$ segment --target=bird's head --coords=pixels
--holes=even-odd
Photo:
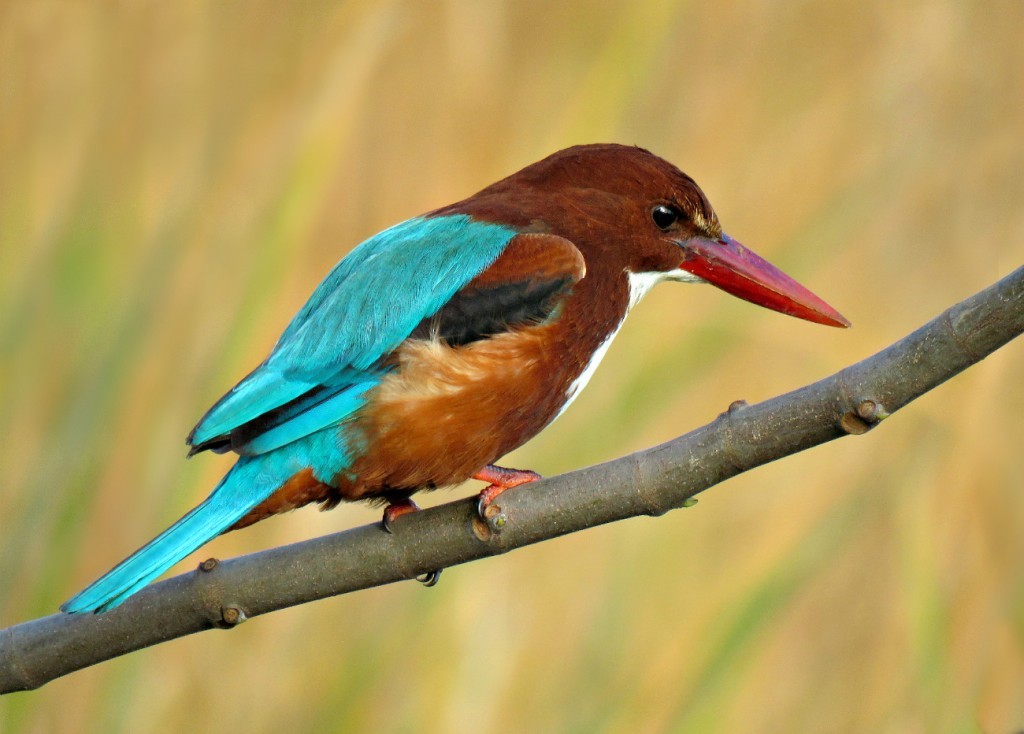
[[[596,256],[626,270],[638,295],[660,280],[706,282],[749,302],[812,322],[846,328],[850,322],[820,298],[749,249],[724,233],[714,210],[697,184],[672,164],[638,147],[608,144],[578,146],[558,152],[495,185],[538,192],[545,209],[558,211],[542,217],[545,222],[557,217],[566,235],[580,246],[586,256]]]

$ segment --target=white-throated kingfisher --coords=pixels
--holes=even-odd
[[[363,242],[335,266],[290,323],[266,360],[215,404],[187,437],[191,455],[206,450],[238,453],[238,461],[200,506],[62,606],[65,612],[102,611],[117,606],[179,560],[222,533],[310,503],[329,509],[342,501],[371,500],[387,504],[383,526],[416,507],[409,497],[416,492],[480,478],[490,484],[480,494],[481,515],[502,490],[539,478],[536,473],[496,467],[496,461],[534,436],[563,412],[584,387],[634,304],[658,281],[706,282],[752,303],[820,324],[843,327],[850,323],[825,302],[724,233],[709,202],[694,181],[665,160],[637,147],[604,144],[573,147],[553,154],[462,201],[393,226]]]

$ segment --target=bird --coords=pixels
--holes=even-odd
[[[417,510],[412,494],[477,479],[488,483],[479,495],[478,510],[485,520],[502,491],[540,479],[535,472],[501,467],[496,463],[559,417],[585,387],[632,307],[655,285],[664,281],[710,284],[740,299],[818,324],[844,328],[851,323],[820,298],[724,232],[712,206],[696,182],[672,164],[640,147],[617,144],[587,144],[562,149],[458,202],[387,228],[353,248],[327,275],[285,329],[267,358],[210,408],[186,438],[190,456],[206,451],[236,453],[238,460],[200,505],[60,607],[66,613],[102,612],[116,607],[179,561],[219,535],[311,503],[329,510],[344,501],[368,500],[386,506],[381,524],[392,533],[396,518]]]

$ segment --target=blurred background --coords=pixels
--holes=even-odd
[[[553,475],[665,441],[710,420],[736,398],[759,401],[818,379],[875,352],[1024,262],[1024,3],[884,2],[459,1],[71,3],[42,0],[0,6],[0,628],[46,614],[205,497],[231,460],[206,454],[186,463],[184,437],[206,408],[261,359],[322,276],[352,246],[383,227],[459,198],[561,147],[600,140],[642,145],[678,164],[703,185],[727,230],[819,293],[855,323],[849,332],[822,328],[749,306],[710,288],[664,285],[638,307],[587,391],[556,424],[505,462]],[[227,634],[209,632],[136,653],[0,701],[1,732],[360,731],[387,732],[1011,732],[1024,728],[1024,480],[1019,466],[1024,408],[1024,343],[1013,343],[864,436],[842,440],[746,474],[706,493],[692,510],[616,524],[449,571],[433,591],[409,582],[278,612]],[[217,540],[175,569],[377,521],[380,511],[351,505],[323,515],[308,509]],[[468,486],[424,498],[430,505],[477,491]]]

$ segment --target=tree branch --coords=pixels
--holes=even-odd
[[[471,561],[595,526],[639,515],[658,515],[687,504],[692,496],[741,472],[848,434],[860,434],[907,403],[949,379],[1024,332],[1024,266],[992,286],[948,310],[918,330],[875,355],[817,383],[753,406],[737,403],[711,423],[664,444],[607,463],[552,478],[501,495],[500,503],[508,521],[498,534],[475,516],[475,500],[465,499],[397,519],[394,536],[383,532],[374,524],[221,562],[207,560],[196,570],[150,586],[114,610],[100,615],[53,615],[0,630],[0,694],[36,688],[62,675],[151,645],[215,627],[230,628],[249,618],[301,603],[415,577],[421,573]]]

